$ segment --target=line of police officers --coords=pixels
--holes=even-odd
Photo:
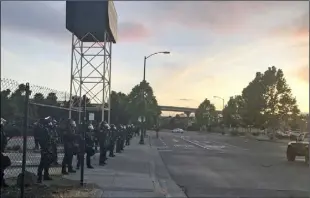
[[[100,149],[99,165],[103,166],[106,164],[107,156],[107,152],[109,152],[109,157],[115,157],[114,152],[114,148],[118,154],[124,150],[124,145],[130,145],[130,140],[136,132],[138,128],[131,124],[126,126],[121,124],[117,125],[112,124],[110,125],[104,121],[100,122],[97,127],[94,127],[90,121],[86,128],[82,126],[77,126],[74,120],[70,119],[62,120],[58,124],[56,120],[49,116],[38,120],[34,125],[34,140],[39,144],[40,148],[41,157],[37,172],[38,177],[37,182],[41,184],[42,180],[50,180],[52,179],[49,174],[49,169],[52,164],[57,164],[57,144],[62,143],[64,147],[64,155],[62,163],[62,174],[75,173],[72,163],[74,154],[77,158],[76,169],[79,169],[83,150],[86,152],[86,167],[92,169],[93,167],[91,164],[91,158],[95,153],[95,143],[98,142]],[[3,176],[4,169],[11,165],[10,164],[9,158],[4,159],[2,152],[5,146],[1,150],[1,186],[7,186],[4,181]],[[5,139],[6,139],[4,131],[1,129],[1,141]],[[85,130],[85,144],[83,144],[83,133]],[[3,163],[3,160],[8,160],[7,163]],[[1,146],[5,144],[1,142]],[[81,145],[85,145],[84,149]],[[1,121],[1,128],[3,126]]]

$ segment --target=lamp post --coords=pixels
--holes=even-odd
[[[146,130],[145,122],[146,120],[145,110],[146,108],[145,96],[144,87],[146,83],[145,81],[146,65],[146,60],[151,57],[158,54],[170,54],[170,52],[168,51],[159,51],[161,52],[156,52],[144,57],[144,67],[143,76],[142,91],[142,95],[141,93],[143,104],[143,116],[144,118],[141,123],[142,124],[142,128],[140,136],[140,140],[139,144],[144,144],[144,134]]]
[[[223,117],[223,112],[225,105],[224,104],[225,102],[223,98],[218,96],[212,96],[215,98],[221,99],[222,101],[222,119]]]
[[[221,99],[222,101],[222,112],[224,109],[224,99],[222,97],[216,96],[212,96],[215,98]]]

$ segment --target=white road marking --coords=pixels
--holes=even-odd
[[[172,140],[175,142],[180,142],[178,140],[174,139]]]
[[[166,146],[168,145],[163,141],[163,139],[162,138],[159,138],[162,143]]]
[[[200,142],[196,140],[190,140],[186,138],[183,136],[181,136],[182,141],[183,140],[191,143],[202,148],[206,149],[210,150],[208,149],[220,150],[226,147],[227,149],[227,147],[231,147],[246,151],[250,150],[248,149],[242,148],[240,147],[225,143],[214,141],[204,141],[204,143],[209,144],[215,143],[216,144],[221,145],[223,146],[209,145],[204,145],[200,144]]]
[[[158,150],[158,152],[171,152],[173,151],[168,149],[166,150]]]
[[[202,145],[200,145],[200,144],[190,140],[185,139],[182,135],[181,138],[182,140],[183,138],[183,140],[191,143],[202,148],[206,148]]]
[[[250,149],[243,148],[233,145],[226,143],[224,143],[213,141],[215,143],[224,145],[228,147],[231,147],[239,149],[246,151]]]

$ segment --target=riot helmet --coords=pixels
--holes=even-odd
[[[110,124],[111,129],[115,131],[117,130],[116,126],[114,124]]]
[[[1,118],[1,126],[4,126],[5,125],[7,121],[5,119]]]
[[[73,119],[69,119],[69,124],[70,126],[75,128],[76,127],[77,127],[76,123]]]
[[[93,125],[90,123],[88,126],[88,130],[93,131],[94,129]]]

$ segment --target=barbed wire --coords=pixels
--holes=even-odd
[[[68,101],[69,99],[70,94],[69,92],[61,91],[53,89],[43,86],[36,85],[30,84],[30,88],[31,92],[30,98],[32,98],[36,95],[35,94],[41,93],[44,97],[46,97],[51,93],[55,93],[58,101]],[[1,91],[8,89],[12,92],[11,93],[15,92],[19,87],[19,85],[24,84],[12,79],[2,78],[1,81]]]
[[[29,107],[28,118],[30,126],[35,121],[43,115],[46,116],[50,114],[60,117],[67,117],[70,109],[68,107],[70,96],[68,92],[52,89],[47,87],[30,84],[31,95],[29,101]],[[11,166],[5,170],[5,177],[16,177],[21,171],[21,164],[23,156],[22,151],[23,144],[22,131],[22,125],[17,118],[23,117],[23,111],[22,102],[16,105],[17,109],[1,109],[1,117],[6,115],[11,114],[9,122],[13,123],[15,124],[6,129],[9,136],[9,140],[4,152],[8,156],[9,156],[12,162]],[[27,166],[26,170],[30,172],[36,173],[39,164],[40,154],[38,150],[35,147],[32,130],[31,126],[28,130],[27,141],[27,152],[26,156]],[[11,103],[15,101],[10,100],[12,96],[18,89],[22,90],[26,82],[22,83],[12,79],[1,78],[1,91],[9,90],[11,91],[6,94]],[[60,143],[58,146],[58,163],[60,163],[63,157],[63,147]],[[53,167],[51,170],[51,174],[59,174],[62,167]],[[53,103],[51,104],[47,103],[47,98],[52,95],[56,97],[52,98],[58,103]],[[79,108],[73,107],[72,110],[76,114]],[[2,107],[8,104],[1,100],[1,107]],[[42,99],[40,100],[35,100],[36,96]]]

